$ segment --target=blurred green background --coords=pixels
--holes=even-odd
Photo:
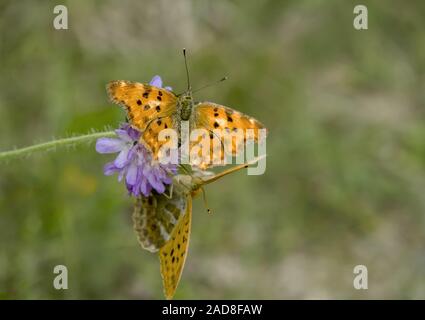
[[[230,80],[196,94],[196,99],[214,101],[255,116],[269,128],[267,170],[263,176],[247,176],[245,172],[239,172],[207,187],[208,201],[215,214],[207,215],[201,199],[195,199],[192,239],[187,263],[176,297],[184,299],[389,298],[425,298],[425,125],[424,121],[425,21],[425,1],[361,1],[369,8],[369,30],[357,32],[353,27],[353,9],[358,1],[253,1],[12,1],[0,0],[0,151],[52,139],[117,126],[124,118],[123,110],[108,102],[104,87],[108,81],[119,79],[147,82],[157,73],[178,92],[184,89],[186,81],[181,48],[188,48],[192,84],[197,87],[227,76]],[[97,154],[91,144],[28,157],[0,164],[0,298],[163,299],[158,256],[140,249],[131,224],[132,200],[115,177],[103,177],[102,167],[111,157]],[[53,266],[65,264],[69,272],[69,290],[56,291],[53,287]],[[369,273],[369,290],[353,289],[353,267],[360,264],[367,265]],[[69,30],[55,30],[53,9],[58,3],[68,6]]]

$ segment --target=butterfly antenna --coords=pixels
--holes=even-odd
[[[192,91],[194,93],[204,89],[212,86],[222,82],[228,79],[228,77],[226,76],[224,77],[219,80],[212,83],[206,85],[197,89]]]
[[[187,90],[190,91],[191,89],[190,79],[189,75],[187,59],[186,53],[186,49],[184,47],[183,49],[183,53],[184,57],[185,65],[187,80],[187,86],[188,84]]]
[[[209,206],[208,205],[207,199],[206,197],[206,193],[203,187],[200,188],[200,189],[202,193],[203,197],[204,204],[206,208],[208,214],[211,214],[212,212]]]

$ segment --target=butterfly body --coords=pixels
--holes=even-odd
[[[179,114],[182,121],[188,121],[193,113],[194,105],[193,98],[191,92],[189,91],[189,92],[184,94],[180,97],[178,97],[178,103],[177,114]]]

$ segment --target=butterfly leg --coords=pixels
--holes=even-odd
[[[171,184],[170,187],[169,191],[169,195],[166,194],[168,193],[164,193],[164,196],[169,199],[172,199],[173,191],[173,184]]]

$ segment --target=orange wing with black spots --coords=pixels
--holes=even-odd
[[[200,169],[204,169],[222,161],[226,153],[235,156],[239,154],[242,149],[242,145],[247,141],[246,129],[253,129],[252,132],[254,142],[259,142],[259,138],[263,138],[259,134],[259,129],[265,129],[264,125],[254,118],[228,107],[210,102],[203,102],[196,105],[195,110],[195,128],[203,128],[209,131],[211,158],[206,160],[199,164]],[[227,150],[225,147],[224,139],[216,132],[221,132],[224,134],[228,134],[232,139]]]
[[[165,128],[174,126],[173,125],[171,116],[176,112],[177,104],[177,98],[174,93],[165,89],[141,83],[120,80],[108,83],[107,87],[107,91],[111,101],[123,107],[126,111],[130,124],[143,133],[143,142],[153,151],[155,155],[161,144],[157,138],[159,131]]]
[[[120,105],[125,108],[131,124],[141,131],[144,131],[149,122],[157,118],[169,116],[176,111],[177,99],[175,94],[165,89],[152,86],[150,85],[127,81],[119,80],[108,83],[107,90],[109,96],[112,102]]]
[[[170,117],[160,117],[154,120],[148,125],[146,129],[143,133],[141,142],[145,144],[145,145],[149,147],[153,154],[155,159],[161,158],[162,155],[160,150],[161,146],[168,142],[172,138],[169,136],[164,136],[162,141],[160,141],[159,136],[160,131],[164,129],[170,129],[175,128],[173,121],[173,118],[169,116]]]
[[[166,299],[172,299],[178,285],[183,269],[187,255],[191,229],[192,207],[192,199],[191,195],[186,195],[186,212],[182,215],[180,217],[171,235],[171,239],[159,250],[160,268],[163,281],[164,292]]]

